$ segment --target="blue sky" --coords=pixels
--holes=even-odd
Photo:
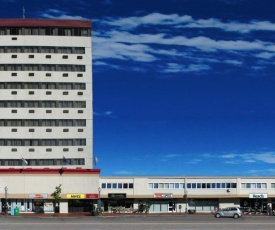
[[[3,18],[22,17],[22,7],[25,7],[27,18],[91,19],[93,23],[92,32],[93,41],[94,153],[99,159],[99,167],[103,176],[128,176],[141,175],[171,176],[184,175],[235,176],[275,175],[275,27],[275,1],[271,0],[104,0],[34,0],[0,0],[1,6],[0,13]]]

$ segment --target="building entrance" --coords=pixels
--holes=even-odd
[[[256,214],[267,213],[267,199],[253,199],[245,198],[240,200],[240,205],[243,210],[244,214]]]

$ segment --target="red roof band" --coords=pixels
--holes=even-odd
[[[75,28],[90,29],[93,23],[89,20],[78,20],[58,19],[0,19],[0,27],[37,27],[41,28],[46,27]]]
[[[45,168],[3,168],[1,169],[0,170],[0,175],[3,174],[100,174],[100,169],[80,169],[62,168],[57,168],[53,169]]]

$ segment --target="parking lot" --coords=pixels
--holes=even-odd
[[[1,229],[10,230],[52,230],[50,229],[59,230],[76,230],[74,229],[83,230],[132,230],[149,230],[158,229],[180,230],[184,229],[188,230],[209,229],[220,229],[225,230],[240,229],[259,230],[270,229],[274,229],[275,225],[275,217],[271,216],[245,216],[238,219],[228,218],[215,218],[211,215],[187,215],[159,216],[149,216],[127,216],[105,217],[79,217],[71,218],[49,217],[15,217],[7,216],[9,217],[2,216],[0,217]]]

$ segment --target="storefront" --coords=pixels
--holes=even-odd
[[[244,198],[240,199],[240,206],[243,210],[244,213],[251,214],[263,213],[267,213],[268,203],[268,194],[264,193],[250,193],[248,198]]]
[[[93,206],[95,205],[97,200],[99,199],[99,195],[97,194],[66,194],[66,198],[68,199],[68,212],[90,212],[93,210]]]

